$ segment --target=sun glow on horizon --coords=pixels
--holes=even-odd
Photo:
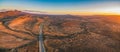
[[[120,15],[120,13],[112,12],[57,12],[59,13],[56,12],[56,14],[66,14],[77,15]],[[55,14],[54,12],[50,12],[54,14]]]

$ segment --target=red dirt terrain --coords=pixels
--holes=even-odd
[[[15,10],[16,11],[12,11],[0,12],[0,52],[39,52],[38,42],[39,30],[39,25],[44,22],[43,32],[44,37],[44,41],[46,52],[120,52],[120,16],[118,15],[110,15],[102,16],[104,15],[86,16],[82,16],[64,15],[48,15],[32,14],[19,11]]]

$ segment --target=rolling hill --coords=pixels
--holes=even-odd
[[[15,10],[13,11],[8,11],[0,12],[0,52],[10,52],[14,51],[21,52],[38,52],[38,43],[39,29],[39,25],[44,22],[44,26],[43,30],[44,36],[44,41],[45,47],[47,52],[120,52],[120,16],[118,15],[100,15],[84,16],[66,15],[56,15],[40,14],[36,14],[28,13],[20,11]]]

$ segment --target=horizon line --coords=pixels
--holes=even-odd
[[[36,10],[28,10],[24,9],[26,10],[15,9],[0,9],[0,12],[3,10],[3,12],[6,11],[15,11],[15,10],[23,12],[25,11],[30,11],[30,13],[32,12],[36,14],[42,13],[45,14],[50,14],[55,15],[53,14],[58,15],[84,15],[82,16],[86,15],[90,16],[91,15],[120,15],[120,13],[114,12],[102,12],[92,11],[94,12],[88,11],[71,11],[65,12],[67,11],[55,12],[56,11],[50,12],[43,11],[41,10],[42,11]],[[29,13],[29,12],[28,12],[28,13]]]

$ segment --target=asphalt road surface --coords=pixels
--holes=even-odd
[[[47,52],[45,50],[43,38],[43,23],[41,23],[39,27],[40,30],[39,35],[39,52]]]

